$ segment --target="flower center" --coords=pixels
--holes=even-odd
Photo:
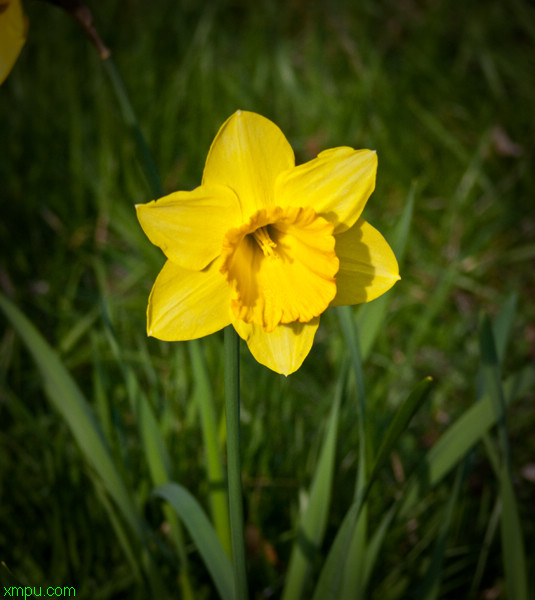
[[[254,231],[252,235],[255,240],[265,256],[273,257],[277,255],[274,252],[277,246],[277,244],[271,239],[269,230],[270,226],[268,224],[267,226],[261,227]]]
[[[231,308],[235,318],[250,324],[261,325],[266,332],[272,331],[277,325],[295,322],[308,322],[319,315],[325,310],[336,294],[335,276],[340,265],[334,250],[335,244],[332,225],[309,207],[270,207],[256,212],[247,223],[226,232],[221,252],[222,262],[221,271],[233,292]]]

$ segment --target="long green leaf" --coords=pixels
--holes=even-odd
[[[187,344],[192,364],[195,384],[194,391],[194,400],[198,404],[203,438],[203,446],[205,454],[208,479],[210,486],[209,494],[213,521],[220,540],[228,555],[231,556],[231,544],[229,514],[229,508],[226,487],[226,477],[223,465],[223,460],[218,442],[217,421],[211,382],[200,342],[196,340],[192,340]]]
[[[285,586],[282,596],[282,600],[298,600],[302,595],[310,568],[323,539],[328,516],[333,477],[340,402],[346,378],[347,369],[343,368],[339,377],[334,399],[321,451],[316,468],[307,505],[299,524],[298,536],[292,550]]]
[[[340,596],[340,591],[343,580],[344,565],[347,552],[355,527],[361,506],[361,502],[354,502],[350,507],[338,531],[323,567],[314,593],[313,600],[338,600]]]
[[[345,594],[350,592],[350,577],[344,581],[345,568],[351,569],[353,565],[353,560],[348,560],[349,551],[354,533],[363,504],[378,474],[381,467],[417,410],[423,403],[427,397],[432,381],[428,378],[419,383],[406,400],[399,408],[386,434],[378,454],[364,493],[359,496],[349,509],[339,529],[321,573],[314,595],[314,600],[339,600],[343,588]],[[369,552],[366,552],[362,574],[362,582],[361,589],[365,591],[365,585],[370,574],[373,563],[369,563],[367,557]],[[374,553],[378,552],[377,539]]]
[[[425,456],[420,467],[411,478],[405,489],[400,514],[404,514],[418,500],[420,488],[429,489],[438,483],[487,432],[496,424],[497,419],[492,400],[486,393],[479,402],[469,408],[441,437]],[[529,365],[506,381],[504,387],[505,399],[507,406],[519,395],[531,388],[535,383],[535,368]]]
[[[449,496],[449,498],[436,542],[431,561],[421,583],[418,587],[414,594],[415,600],[436,600],[439,592],[447,540],[451,527],[464,475],[466,460],[464,464],[459,465],[453,487]]]
[[[203,559],[204,563],[210,574],[222,600],[235,600],[235,592],[232,565],[215,531],[199,503],[186,488],[176,483],[168,483],[155,489],[153,494],[166,500],[176,512],[186,527],[194,543]]]
[[[398,507],[394,503],[384,515],[379,525],[375,530],[368,543],[366,548],[365,565],[361,587],[364,592],[365,593],[383,543],[392,521],[397,512]]]
[[[0,294],[0,307],[8,318],[23,340],[37,365],[42,377],[47,395],[52,404],[68,425],[85,458],[101,479],[107,491],[116,502],[123,516],[141,541],[145,539],[145,534],[143,524],[127,490],[116,468],[95,416],[77,385],[56,354],[36,329],[17,307]]]
[[[100,479],[107,492],[115,502],[121,514],[135,535],[140,545],[132,547],[128,555],[139,553],[154,594],[161,595],[165,593],[160,575],[148,550],[146,526],[139,513],[116,467],[99,425],[91,408],[73,379],[57,355],[29,320],[6,298],[0,294],[0,307],[25,343],[39,370],[43,381],[45,391],[51,403],[65,421],[69,428],[85,459]]]
[[[513,292],[504,303],[500,311],[492,323],[492,330],[498,362],[501,366],[504,360],[507,343],[509,339],[517,309],[518,300],[518,296],[516,292]]]
[[[360,598],[361,586],[365,564],[365,551],[367,536],[367,506],[365,498],[368,474],[368,458],[370,451],[369,445],[371,438],[368,434],[370,429],[366,411],[366,397],[360,341],[360,331],[350,306],[338,307],[338,312],[349,355],[356,384],[356,406],[358,418],[358,464],[354,495],[355,500],[361,507],[348,544],[345,566],[351,563],[351,568],[344,570],[344,578],[345,586],[341,591],[340,600],[345,600],[349,594],[349,598],[357,600]]]
[[[132,410],[135,415],[141,438],[145,458],[148,465],[154,487],[172,481],[171,462],[166,445],[153,409],[146,395],[140,387],[138,378],[133,369],[123,358],[123,352],[115,334],[113,326],[108,316],[106,304],[104,304],[104,319],[106,336],[114,356],[121,368],[125,382]],[[192,597],[188,560],[181,526],[176,514],[167,504],[164,508],[165,519],[169,525],[170,536],[176,548],[180,562],[180,581],[183,595],[186,600]],[[97,277],[102,275],[97,268]]]
[[[388,459],[392,450],[399,438],[407,428],[414,415],[417,413],[426,399],[431,388],[432,380],[430,377],[426,377],[413,389],[407,398],[400,406],[396,412],[383,438],[383,441],[377,453],[370,480],[376,477],[379,471]]]
[[[490,320],[486,316],[481,324],[480,340],[484,386],[492,401],[498,425],[498,431],[502,455],[501,463],[497,469],[497,475],[500,486],[500,495],[502,502],[501,529],[502,547],[502,554],[508,592],[508,597],[514,600],[527,600],[528,595],[526,558],[522,533],[517,504],[513,488],[508,437],[505,410],[505,400],[501,382],[499,360]]]
[[[527,565],[524,542],[522,534],[522,525],[520,521],[516,499],[511,480],[509,471],[504,465],[499,476],[500,494],[502,501],[501,529],[502,549],[502,556],[508,593],[508,598],[515,600],[528,600],[528,588]]]

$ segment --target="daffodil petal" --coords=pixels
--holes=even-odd
[[[257,114],[245,111],[236,111],[222,126],[212,144],[207,158],[203,176],[203,184],[209,185],[213,183],[225,185],[233,189],[239,197],[242,209],[242,220],[247,221],[250,216],[258,210],[273,205],[275,180],[281,172],[294,166],[295,162],[293,150],[280,129],[271,121]]]
[[[0,85],[6,79],[21,51],[26,39],[28,24],[27,19],[23,12],[21,0],[0,0]]]
[[[245,340],[254,358],[260,363],[278,373],[288,375],[299,369],[311,349],[316,331],[320,321],[318,317],[307,323],[294,323],[278,326],[272,331],[268,333],[260,326],[249,324],[233,319],[233,325],[241,338]]]
[[[164,265],[157,278],[152,289],[147,310],[147,334],[165,341],[176,341],[200,338],[220,330],[230,323],[230,290],[219,270],[220,266],[217,260],[201,271],[192,271],[184,269],[168,260]]]
[[[335,236],[336,242],[336,252],[340,262],[340,268],[337,275],[337,294],[330,306],[351,305],[370,301],[381,295],[388,290],[400,279],[397,260],[392,250],[380,232],[361,217],[352,228],[341,234]]]
[[[284,206],[311,206],[316,212],[333,224],[335,235],[353,226],[361,214],[368,199],[374,190],[377,167],[377,154],[372,150],[357,150],[347,147],[339,147],[321,152],[315,159],[281,173],[277,179],[275,190],[278,205]]]
[[[145,233],[153,244],[160,247],[166,256],[178,265],[191,270],[200,270],[207,266],[219,254],[224,235],[228,229],[239,222],[240,210],[237,198],[232,190],[223,186],[201,186],[190,192],[175,192],[158,200],[136,206],[138,219]]]

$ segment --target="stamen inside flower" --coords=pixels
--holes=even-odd
[[[311,207],[273,207],[257,211],[248,222],[237,228],[230,229],[225,236],[221,253],[222,261],[221,272],[234,292],[231,307],[235,317],[247,323],[259,325],[267,332],[272,331],[277,325],[294,322],[308,322],[322,313],[327,307],[336,294],[335,276],[340,265],[334,250],[335,244],[332,224],[317,215]]]
[[[265,256],[269,256],[271,257],[275,256],[274,251],[277,246],[272,240],[269,233],[269,226],[261,227],[253,232],[252,234],[258,245],[262,251]]]

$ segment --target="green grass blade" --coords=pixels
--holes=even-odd
[[[404,514],[418,499],[420,489],[428,489],[438,483],[489,430],[496,424],[497,419],[492,400],[488,394],[484,394],[480,401],[467,410],[441,437],[424,458],[422,464],[410,479],[404,491],[404,498],[400,510],[400,514]],[[535,368],[529,365],[517,374],[509,378],[504,387],[506,405],[509,405],[520,394],[526,391],[535,384]]]
[[[366,597],[366,575],[370,571],[369,556],[369,551],[366,540],[366,527],[367,511],[365,502],[377,475],[387,459],[396,443],[407,427],[410,421],[426,399],[431,386],[431,378],[426,378],[414,389],[406,400],[398,409],[384,437],[383,442],[378,453],[362,498],[363,504],[355,526],[355,530],[345,560],[345,572],[340,595],[340,600],[355,600]]]
[[[345,559],[347,555],[347,551],[351,541],[361,506],[361,501],[357,501],[352,504],[347,513],[338,531],[323,567],[314,593],[313,600],[339,600],[341,587],[343,582],[343,578]]]
[[[392,421],[389,426],[387,431],[383,437],[383,441],[377,453],[370,478],[370,482],[375,478],[380,470],[388,459],[392,450],[399,438],[407,428],[412,418],[419,410],[427,397],[432,385],[432,378],[426,377],[414,388],[406,399],[396,412]]]
[[[415,592],[414,596],[415,600],[435,600],[438,598],[446,545],[455,512],[455,508],[458,500],[462,482],[464,478],[465,464],[461,464],[458,469],[452,490],[447,505],[444,518],[442,522],[429,567],[420,585]]]
[[[130,542],[127,531],[125,529],[123,521],[119,518],[114,504],[110,501],[109,497],[100,480],[96,477],[93,477],[94,483],[97,494],[107,514],[116,536],[124,552],[132,572],[138,583],[142,583],[139,558],[132,550],[132,545]]]
[[[362,506],[357,518],[348,548],[348,551],[344,563],[344,576],[339,596],[340,600],[362,600],[364,592],[364,574],[366,566],[367,546],[368,520],[368,507],[366,501],[363,501]]]
[[[515,292],[510,295],[505,302],[497,316],[493,321],[492,330],[498,362],[501,366],[503,362],[507,345],[515,316],[518,302],[518,294]]]
[[[345,306],[337,308],[343,333],[349,352],[350,360],[356,384],[356,404],[358,419],[358,440],[359,444],[358,465],[354,496],[355,500],[361,507],[355,523],[347,549],[345,565],[351,564],[351,569],[345,568],[344,586],[341,590],[341,598],[345,598],[348,593],[355,598],[360,598],[362,575],[364,568],[364,562],[367,533],[367,508],[365,499],[368,473],[368,457],[371,453],[368,446],[372,438],[368,434],[370,425],[366,415],[366,398],[360,341],[360,332],[351,307]]]
[[[163,485],[171,480],[171,467],[169,455],[157,421],[152,408],[146,396],[138,389],[137,382],[128,387],[135,386],[137,401],[137,408],[136,415],[144,449],[144,454],[149,466],[152,481],[154,485]],[[166,504],[163,509],[166,521],[169,525],[170,536],[176,549],[180,563],[180,580],[183,596],[186,600],[192,597],[189,569],[189,563],[187,555],[182,527],[176,513]],[[129,370],[130,379],[134,377],[133,371]]]
[[[500,486],[500,495],[502,502],[501,528],[502,552],[508,597],[517,600],[527,600],[528,596],[527,587],[527,569],[524,543],[515,494],[513,489],[508,436],[505,409],[505,400],[501,382],[499,360],[490,320],[485,316],[482,323],[480,334],[480,343],[482,359],[482,367],[484,386],[492,401],[495,411],[502,456],[501,463],[497,469],[497,475]]]
[[[171,463],[163,437],[160,431],[157,419],[146,395],[140,388],[139,382],[133,368],[124,360],[122,351],[108,314],[106,304],[104,303],[103,315],[106,337],[115,359],[120,366],[126,387],[131,408],[136,418],[144,449],[144,454],[148,464],[153,484],[157,486],[171,480]]]
[[[501,501],[498,499],[495,504],[490,517],[488,521],[486,533],[480,548],[478,560],[468,595],[469,600],[475,598],[480,586],[491,549],[494,538],[497,531],[502,509]]]
[[[365,556],[349,559],[351,545],[355,535],[359,517],[368,494],[382,466],[411,419],[426,399],[431,386],[431,378],[426,378],[413,390],[407,399],[399,408],[386,434],[376,459],[364,492],[357,496],[356,500],[351,506],[339,529],[334,542],[330,550],[321,573],[314,595],[314,600],[340,600],[342,593],[350,595],[351,589],[351,577],[346,578],[345,569],[350,570],[353,566],[355,560],[363,560],[362,583],[358,585],[364,594],[373,565],[373,557],[378,555],[380,542],[386,532],[385,528],[373,541],[373,551],[367,548]],[[362,551],[362,546],[355,545],[355,552]]]
[[[106,337],[116,360],[121,368],[132,410],[135,416],[143,447],[144,455],[148,465],[153,487],[172,481],[172,473],[171,462],[164,439],[152,407],[145,393],[141,390],[138,378],[132,367],[124,360],[122,351],[104,304],[104,318]],[[176,514],[167,504],[163,509],[166,521],[169,525],[170,536],[176,548],[181,568],[180,579],[184,596],[186,598],[191,597],[188,560],[184,542],[182,529]]]
[[[195,384],[193,397],[199,408],[208,480],[210,484],[210,489],[209,493],[213,523],[219,538],[227,554],[231,557],[229,510],[226,487],[226,477],[223,466],[223,461],[218,441],[217,419],[211,383],[200,342],[196,340],[191,340],[188,345],[192,365]]]
[[[502,552],[508,597],[515,600],[528,600],[528,588],[527,565],[524,542],[522,534],[522,526],[519,516],[517,503],[510,476],[509,471],[504,464],[499,477],[500,491],[502,502],[501,528]]]
[[[366,592],[371,576],[381,549],[392,521],[397,512],[398,507],[394,504],[386,513],[381,520],[380,524],[375,530],[368,543],[365,559],[365,566],[361,585],[361,589]]]
[[[232,565],[228,556],[222,546],[215,531],[197,500],[182,486],[176,483],[168,483],[155,489],[153,494],[166,500],[176,512],[185,525],[209,572],[222,600],[235,600],[235,595]]]
[[[352,369],[356,385],[356,406],[358,418],[359,454],[359,461],[355,492],[355,498],[358,498],[363,492],[366,484],[367,474],[367,458],[369,449],[368,446],[369,439],[367,435],[368,425],[366,417],[366,393],[364,383],[364,378],[362,360],[360,348],[360,339],[358,327],[351,307],[347,306],[337,307],[337,310],[343,335],[349,351],[350,364]]]
[[[481,368],[483,377],[484,387],[492,402],[495,412],[501,446],[502,458],[507,469],[510,470],[510,453],[508,439],[506,420],[506,411],[505,400],[501,383],[501,378],[499,362],[491,324],[489,319],[485,314],[480,329],[480,345],[482,364]]]
[[[100,428],[90,407],[77,385],[53,350],[26,317],[8,300],[0,293],[0,307],[23,340],[37,365],[43,379],[47,395],[52,404],[68,425],[86,460],[100,477],[107,491],[118,505],[123,516],[140,540],[146,540],[143,524],[127,490],[114,464]]]
[[[365,361],[368,356],[380,330],[385,318],[391,295],[387,293],[373,301],[362,305],[359,309],[357,315],[357,324],[360,335],[360,344],[362,360]],[[392,241],[391,245],[399,263],[401,266],[407,245],[414,208],[415,199],[416,185],[412,184],[407,200],[405,204],[403,212],[392,237]]]
[[[359,330],[355,319],[351,307],[347,306],[342,306],[337,308],[339,318],[343,335],[348,348],[351,364],[357,387],[357,406],[359,418],[359,434],[364,434],[365,416],[365,394],[364,379],[360,346]]]
[[[164,195],[159,175],[151,154],[141,130],[129,98],[127,91],[112,58],[108,57],[102,62],[108,74],[122,112],[125,123],[131,128],[132,134],[137,146],[141,166],[143,170],[150,190],[155,199]]]
[[[310,571],[311,566],[321,545],[325,531],[328,516],[334,469],[340,402],[346,378],[347,369],[343,368],[338,380],[334,400],[329,418],[321,451],[315,471],[308,502],[299,524],[298,536],[292,550],[282,600],[294,600],[301,597]]]
[[[445,304],[451,300],[451,289],[455,282],[458,275],[458,266],[453,262],[442,274],[440,278],[437,282],[436,286],[426,305],[422,309],[421,313],[417,322],[411,334],[407,349],[407,361],[411,364],[414,356],[428,335],[433,325],[433,321],[439,316]]]
[[[118,506],[120,513],[134,533],[141,545],[131,548],[128,554],[140,553],[143,565],[153,592],[161,595],[164,591],[160,574],[148,550],[146,527],[114,463],[100,427],[90,406],[73,379],[62,363],[57,355],[29,320],[8,300],[0,293],[0,307],[25,343],[37,366],[43,380],[45,392],[51,403],[67,424],[77,444],[88,463],[101,480],[103,486]]]

